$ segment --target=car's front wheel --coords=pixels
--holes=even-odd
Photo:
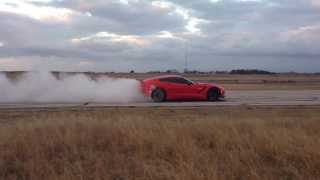
[[[151,96],[152,100],[155,102],[162,102],[166,100],[166,94],[164,90],[158,88],[154,90],[153,89]]]
[[[219,98],[219,89],[215,88],[212,88],[208,90],[207,96],[207,100],[210,101],[217,101]]]

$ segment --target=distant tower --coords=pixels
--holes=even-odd
[[[187,73],[188,71],[188,60],[189,56],[188,58],[189,54],[189,51],[188,53],[189,49],[188,50],[189,46],[188,48],[188,43],[189,42],[185,41],[185,56],[184,56],[185,58],[185,62],[184,67],[185,65],[184,69],[184,73]]]

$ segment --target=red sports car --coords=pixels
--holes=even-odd
[[[212,83],[199,83],[193,82],[181,76],[175,75],[166,75],[164,76],[160,76],[143,80],[142,82],[142,86],[145,96],[150,97],[153,101],[157,102],[161,102],[169,100],[201,100],[216,101],[225,96],[225,91],[222,87]]]

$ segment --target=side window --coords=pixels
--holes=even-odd
[[[175,82],[174,78],[175,80],[175,78],[170,77],[168,78],[163,78],[159,80],[162,82],[176,83]]]
[[[189,84],[191,83],[187,80],[183,78],[176,78],[176,83],[185,84]]]
[[[190,81],[187,80],[183,78],[175,77],[169,77],[167,78],[160,79],[161,82],[178,83],[176,84],[190,84]]]

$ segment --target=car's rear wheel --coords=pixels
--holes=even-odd
[[[164,90],[158,88],[154,90],[153,89],[151,96],[152,100],[155,102],[162,102],[166,100],[166,94]]]
[[[217,101],[219,98],[219,89],[215,88],[212,88],[208,90],[207,96],[207,100],[210,101]]]

